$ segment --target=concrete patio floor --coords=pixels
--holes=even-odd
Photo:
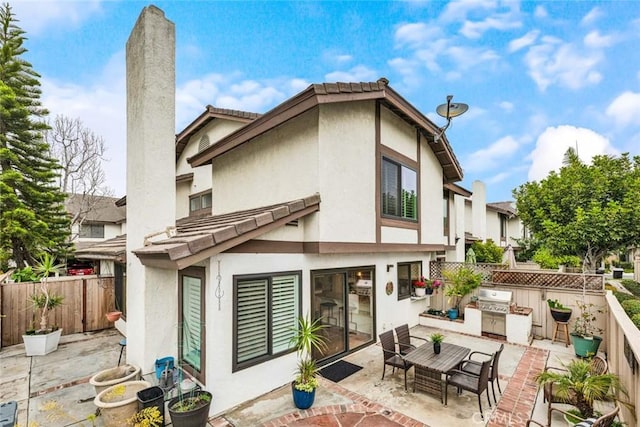
[[[413,369],[408,372],[409,391],[405,391],[402,371],[391,374],[389,369],[382,381],[382,349],[377,345],[372,345],[343,358],[364,368],[336,384],[322,378],[312,411],[297,411],[293,405],[289,384],[281,387],[248,403],[212,417],[208,423],[213,426],[313,426],[394,426],[403,425],[456,426],[477,426],[486,424],[480,415],[476,395],[464,391],[460,397],[450,388],[448,406],[444,407],[438,397],[421,392],[412,393]],[[99,332],[63,336],[58,350],[46,356],[25,357],[23,344],[0,349],[0,402],[15,400],[18,404],[18,424],[23,427],[49,426],[53,427],[75,425],[102,426],[100,416],[93,423],[87,418],[95,412],[93,387],[88,383],[90,377],[98,371],[116,366],[120,349],[119,342],[122,336],[114,329]],[[505,348],[500,363],[500,386],[505,394],[510,381],[519,381],[525,355],[536,349],[550,350],[536,353],[545,358],[549,354],[550,364],[558,365],[557,359],[568,361],[573,355],[572,347],[547,341],[535,341],[531,347],[505,343]],[[541,398],[535,398],[535,388],[525,406],[508,396],[503,399],[498,395],[502,412],[514,418],[501,423],[496,418],[504,418],[494,403],[492,409],[486,406],[486,396],[482,396],[485,420],[494,419],[489,425],[517,425],[516,419],[526,421],[533,406],[533,418],[539,421],[546,420],[546,410]],[[490,353],[498,349],[501,341],[443,331],[448,342],[465,346],[477,351]],[[411,329],[411,335],[425,337],[435,330],[423,326],[417,326]],[[156,382],[155,375],[145,375],[145,379]],[[210,387],[214,394],[214,407],[215,412],[215,384]],[[516,408],[522,409],[522,413],[516,413]]]

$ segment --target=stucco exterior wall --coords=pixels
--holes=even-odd
[[[319,220],[319,240],[337,242],[375,242],[376,237],[375,188],[376,165],[375,150],[375,102],[370,101],[358,103],[344,103],[321,105],[318,125],[319,133],[319,143],[318,148],[319,168],[318,173],[320,194],[322,199]]]
[[[318,182],[318,110],[314,109],[280,126],[248,143],[213,160],[213,214],[221,214],[279,203],[311,195],[319,191]]]
[[[418,152],[416,144],[416,130],[402,119],[384,107],[380,107],[380,119],[381,123],[380,134],[380,139],[382,144],[416,161],[418,160],[417,155]]]
[[[500,231],[500,216],[498,212],[488,209],[487,208],[486,219],[486,239],[492,239],[496,245],[501,246]]]
[[[232,336],[233,314],[233,274],[271,273],[302,270],[302,314],[306,315],[311,303],[311,270],[373,266],[375,270],[374,291],[374,309],[377,317],[373,336],[404,323],[414,326],[418,321],[418,314],[427,308],[427,300],[415,300],[408,299],[397,301],[397,269],[392,267],[388,273],[386,265],[406,261],[423,261],[423,270],[428,269],[429,257],[421,253],[402,254],[352,255],[293,255],[279,254],[275,256],[268,254],[220,254],[211,259],[206,273],[207,281],[205,288],[206,308],[206,318],[207,368],[206,389],[213,393],[211,415],[219,413],[289,382],[293,379],[292,374],[295,370],[297,360],[294,352],[248,368],[232,373],[233,359],[233,340]],[[224,293],[220,301],[220,310],[215,294],[217,283],[215,278],[218,273],[218,261],[220,261],[221,287]],[[393,293],[388,296],[385,291],[385,286],[390,280],[393,284]],[[251,385],[238,388],[238,384]]]
[[[422,243],[440,244],[445,243],[443,223],[443,174],[442,167],[432,151],[428,146],[425,140],[421,136],[420,143],[420,154],[421,158],[420,163],[421,173],[420,178],[421,182],[420,187],[421,236]]]

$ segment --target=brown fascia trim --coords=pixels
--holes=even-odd
[[[460,195],[464,197],[470,197],[472,196],[472,192],[454,183],[444,183],[444,188],[456,194]]]
[[[126,206],[126,195],[116,201],[115,204],[117,207],[121,207]]]
[[[186,182],[190,182],[193,181],[194,175],[194,173],[192,172],[190,173],[183,174],[176,176],[176,183]]]
[[[304,91],[274,108],[257,119],[220,140],[201,152],[187,159],[191,166],[195,167],[210,163],[212,159],[245,143],[320,104],[342,102],[383,99],[388,104],[398,109],[414,125],[431,136],[430,140],[433,141],[433,135],[438,132],[438,127],[400,95],[388,86],[378,90],[363,92],[343,92],[323,94],[316,93],[316,85],[312,85]],[[462,171],[455,157],[445,136],[436,144],[428,143],[437,155],[434,145],[444,151],[455,171],[455,176],[447,179],[454,181],[462,179]]]
[[[304,242],[304,253],[325,254],[333,254],[340,253],[344,254],[371,253],[379,253],[424,252],[445,251],[445,244],[407,244],[385,243],[362,243],[340,242]]]

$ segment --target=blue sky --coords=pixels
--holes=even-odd
[[[460,184],[469,189],[475,179],[487,183],[488,201],[510,200],[512,189],[528,181],[543,179],[550,170],[560,168],[565,149],[577,146],[580,157],[587,161],[595,154],[640,153],[640,1],[573,1],[533,2],[468,0],[459,2],[293,2],[161,1],[155,3],[176,26],[177,107],[176,133],[203,112],[206,105],[263,113],[315,82],[374,81],[385,75],[391,86],[436,123],[445,125],[434,109],[452,93],[454,102],[469,103],[469,111],[452,122],[447,134],[466,176]],[[25,57],[42,76],[43,103],[52,113],[81,119],[85,125],[104,138],[108,148],[107,179],[116,196],[125,195],[125,43],[142,8],[150,3],[131,1],[22,1],[10,3],[27,36]]]

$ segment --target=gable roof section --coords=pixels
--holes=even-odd
[[[510,217],[513,217],[517,215],[516,211],[511,201],[506,201],[502,202],[487,203],[486,207],[492,209],[500,213],[502,213]]]
[[[179,158],[186,146],[190,138],[214,119],[219,118],[246,123],[248,123],[260,117],[260,114],[236,110],[217,108],[207,104],[205,111],[192,122],[184,128],[185,129],[176,136],[176,160]]]
[[[122,235],[76,250],[74,254],[75,258],[82,259],[96,259],[113,260],[124,263],[126,260],[126,235]]]
[[[92,223],[120,223],[126,218],[126,209],[116,204],[118,199],[113,197],[84,194],[80,194],[68,193],[65,202],[65,207],[68,213],[73,216],[80,214],[85,214],[84,221]]]
[[[191,218],[185,218],[178,221],[176,225],[176,236],[154,242],[142,248],[133,251],[139,258],[144,265],[162,268],[181,269],[219,253],[223,252],[249,240],[257,237],[318,210],[320,203],[320,194],[315,194],[308,197],[270,206],[207,217]]]
[[[282,103],[263,115],[208,147],[187,160],[194,167],[209,163],[215,158],[269,131],[320,104],[368,100],[378,100],[389,109],[421,132],[443,168],[445,182],[452,182],[461,180],[463,175],[462,169],[451,148],[445,134],[436,142],[433,137],[440,132],[438,127],[389,86],[386,79],[382,78],[375,82],[347,83],[332,83],[314,84],[298,94]]]

